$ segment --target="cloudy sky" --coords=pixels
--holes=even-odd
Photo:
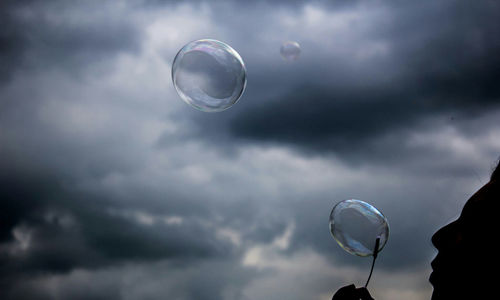
[[[229,300],[328,299],[341,286],[352,283],[362,286],[369,272],[370,259],[351,256],[335,243],[328,230],[328,216],[335,202],[351,198],[362,199],[378,207],[389,219],[392,234],[378,261],[369,289],[376,299],[429,299],[433,287],[427,282],[435,250],[429,241],[434,231],[456,217],[467,199],[487,178],[500,154],[500,7],[499,1],[158,1],[1,1],[0,5],[0,291],[3,299],[190,299]],[[242,56],[247,68],[248,87],[238,104],[221,113],[203,113],[188,106],[177,95],[171,83],[171,65],[176,52],[189,41],[204,38],[218,39],[229,44]],[[280,45],[289,39],[301,43],[301,57],[293,63],[284,61],[279,54]]]

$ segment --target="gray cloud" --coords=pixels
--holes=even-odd
[[[36,70],[46,72],[56,68],[62,69],[72,76],[76,76],[81,69],[93,64],[105,61],[113,57],[120,52],[135,52],[139,50],[140,42],[140,29],[132,21],[118,14],[121,10],[119,5],[110,4],[84,3],[76,5],[71,5],[62,1],[39,2],[35,1],[5,1],[1,7],[3,24],[0,34],[2,45],[0,56],[1,76],[3,80],[11,78],[15,72],[24,69],[32,72]]]

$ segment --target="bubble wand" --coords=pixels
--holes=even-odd
[[[375,263],[378,253],[379,249],[380,237],[377,237],[376,240],[373,254],[373,258],[371,268],[369,275],[369,276],[366,283],[364,287],[367,288],[368,285],[371,278]]]

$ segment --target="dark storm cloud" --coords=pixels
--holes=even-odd
[[[480,120],[470,125],[463,122],[498,108],[500,66],[499,9],[495,2],[459,2],[381,4],[388,13],[375,21],[374,26],[353,40],[306,31],[313,39],[301,42],[304,51],[298,62],[286,65],[267,61],[277,58],[279,45],[259,44],[258,37],[281,30],[274,18],[298,18],[310,6],[323,13],[358,12],[359,1],[273,1],[247,2],[159,1],[132,2],[122,6],[118,4],[8,1],[0,3],[2,24],[0,31],[0,143],[0,290],[9,292],[10,299],[122,299],[125,288],[118,281],[134,285],[131,299],[156,299],[166,297],[181,299],[246,299],[240,289],[249,283],[256,270],[242,266],[241,257],[253,247],[270,247],[292,224],[296,225],[288,248],[278,253],[289,259],[301,251],[312,249],[336,265],[359,266],[365,262],[346,255],[329,236],[327,222],[331,201],[353,196],[372,201],[391,219],[391,238],[378,267],[403,272],[428,263],[432,250],[427,241],[439,221],[428,212],[441,185],[430,185],[436,172],[446,172],[446,178],[468,178],[471,169],[461,161],[442,168],[448,160],[433,149],[412,147],[402,143],[402,136],[442,123],[426,121],[454,116],[461,121],[456,130],[471,137],[496,120]],[[220,114],[202,114],[186,106],[168,116],[163,111],[181,99],[174,98],[154,107],[150,98],[163,98],[166,89],[155,89],[157,73],[140,71],[160,63],[145,50],[149,33],[148,13],[168,12],[179,4],[194,4],[193,9],[173,11],[186,16],[186,33],[191,29],[204,5],[214,8],[201,25],[228,39],[244,58],[248,68],[248,88],[240,103]],[[336,167],[335,157],[326,152],[341,153],[342,163],[356,161],[373,163],[383,162],[383,168],[363,170],[369,178],[354,184],[348,175],[344,187],[308,186],[307,175],[320,180],[323,174],[303,173],[318,167],[314,159]],[[360,62],[341,51],[317,48],[314,39],[337,39],[335,46],[353,52],[365,38],[387,42],[390,52]],[[124,52],[135,56],[126,68],[112,82],[111,87],[100,92],[96,81],[107,82],[100,70],[89,68],[111,61]],[[183,24],[162,24],[169,38],[154,36],[164,44],[183,43],[183,37],[170,38],[185,29]],[[156,139],[155,126],[141,128],[155,117],[175,124]],[[243,156],[244,149],[268,144],[284,146],[260,160],[267,147]],[[64,80],[70,73],[95,78],[92,85],[74,78]],[[347,35],[356,34],[360,24],[354,22],[347,27]],[[138,77],[146,77],[152,84],[137,83]],[[459,182],[445,188],[460,191]],[[438,200],[452,204],[450,194]],[[393,185],[376,181],[387,176]],[[229,229],[221,240],[219,229]],[[162,94],[151,97],[148,88]],[[307,18],[316,18],[314,9]],[[299,167],[290,167],[297,158]],[[408,181],[393,179],[399,175]],[[309,152],[290,151],[298,148]]]
[[[69,264],[64,269],[79,266],[91,266],[95,263],[102,264],[107,260],[142,259],[189,255],[202,256],[226,252],[224,244],[209,240],[214,237],[195,221],[181,226],[143,225],[123,216],[111,213],[113,204],[95,195],[74,194],[49,180],[17,178],[2,179],[2,193],[5,197],[2,203],[2,242],[8,242],[13,240],[12,231],[16,224],[35,229],[33,243],[28,252],[27,261],[34,260],[45,262],[50,261],[46,267],[57,265],[60,259],[62,266],[67,259]],[[71,250],[65,255],[65,249],[57,249],[57,247],[76,247],[78,245],[84,251],[96,252],[91,254],[73,256]],[[67,216],[69,217],[68,232],[64,232],[64,225],[59,222]],[[44,255],[53,255],[54,261],[43,258]],[[39,263],[33,261],[34,267]],[[61,238],[61,241],[54,240]]]
[[[274,70],[255,61],[249,68],[249,86],[241,104],[235,105],[234,110],[223,116],[196,116],[201,128],[211,128],[214,133],[228,133],[233,137],[259,142],[291,144],[303,149],[347,154],[373,148],[379,138],[389,134],[401,134],[418,127],[429,117],[440,115],[445,118],[466,114],[471,117],[497,108],[500,103],[500,89],[498,83],[500,76],[500,58],[497,54],[500,50],[500,10],[497,3],[489,1],[470,2],[460,1],[446,1],[442,3],[407,3],[390,6],[388,20],[379,20],[370,31],[370,38],[380,39],[389,43],[389,54],[371,59],[360,65],[353,64],[355,57],[341,57],[322,52],[315,57],[314,49],[305,44],[300,61],[290,66],[276,66]],[[268,92],[286,86],[288,90],[274,94]],[[344,46],[355,50],[358,45],[354,44]]]
[[[200,260],[208,258],[231,256],[231,247],[228,243],[215,238],[213,231],[194,220],[190,220],[181,226],[161,224],[141,224],[122,216],[109,213],[112,208],[123,209],[104,198],[100,199],[95,195],[70,192],[51,179],[31,178],[27,176],[6,178],[4,173],[1,178],[0,192],[2,199],[0,206],[1,235],[0,250],[0,282],[4,295],[8,295],[20,279],[43,274],[66,274],[76,269],[97,269],[123,262],[140,262],[167,259],[180,261]]]

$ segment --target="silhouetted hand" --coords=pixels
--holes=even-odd
[[[368,291],[365,287],[357,288],[356,288],[354,284],[350,284],[352,285],[345,286],[339,289],[334,295],[332,299],[333,300],[374,300],[371,296]]]

